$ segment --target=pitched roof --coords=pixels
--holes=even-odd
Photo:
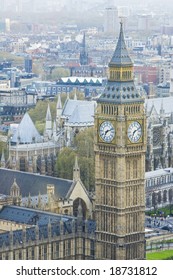
[[[153,107],[153,105],[156,110],[159,115],[161,109],[164,110],[165,114],[169,114],[168,115],[172,113],[173,96],[169,96],[171,97],[158,98],[146,99],[145,102],[146,108],[148,113],[150,113]]]
[[[85,104],[79,104],[81,105],[77,105],[72,114],[69,118],[68,123],[68,125],[73,126],[81,126],[94,125],[94,108],[93,104],[89,104],[83,105]]]
[[[23,239],[26,238],[26,243],[30,240],[36,240],[36,231],[38,230],[39,239],[48,238],[48,234],[51,234],[51,237],[60,235],[61,221],[63,221],[63,234],[71,234],[73,230],[77,230],[76,222],[76,218],[71,216],[61,215],[44,211],[43,211],[15,206],[4,206],[0,212],[0,219],[3,219],[20,223],[30,225],[29,227],[23,228],[23,230],[17,230],[10,232],[0,233],[0,249],[4,246],[9,246],[11,243],[20,245],[22,248],[23,244]],[[85,230],[85,224],[88,233],[94,233],[96,228],[96,223],[92,220],[83,221],[83,230]],[[48,231],[50,226],[50,232]]]
[[[20,143],[29,143],[38,142],[42,142],[42,140],[41,136],[37,130],[28,113],[26,112],[22,119],[13,136],[12,137],[11,142],[15,143],[19,142]]]
[[[62,116],[67,117],[73,116],[72,115],[76,109],[77,107],[84,106],[82,107],[85,112],[86,116],[86,117],[90,115],[91,111],[89,111],[88,113],[87,108],[89,108],[89,107],[94,109],[96,105],[96,102],[94,101],[78,100],[67,99],[64,105],[63,111],[62,112]]]
[[[67,221],[70,217],[63,215],[59,215],[51,212],[43,211],[35,209],[28,208],[15,206],[9,205],[11,206],[4,206],[0,212],[0,219],[8,220],[17,222],[18,223],[22,223],[30,225],[35,224],[35,219],[37,216],[37,221],[38,225],[46,225],[50,222],[56,222],[61,220],[62,219],[64,220],[62,221]]]
[[[0,168],[0,193],[1,193],[5,195],[9,195],[10,193],[10,189],[13,183],[15,177],[17,183],[20,188],[20,191],[23,197],[29,195],[29,193],[33,196],[40,194],[46,194],[47,192],[47,184],[51,184],[55,186],[55,194],[56,196],[64,198],[68,192],[73,182],[72,180],[68,180],[64,179],[41,175],[30,173],[7,169]]]

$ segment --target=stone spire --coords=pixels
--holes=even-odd
[[[20,195],[20,188],[17,183],[16,180],[16,178],[14,178],[14,181],[10,189],[10,195],[13,197],[19,197]]]
[[[20,188],[17,183],[16,180],[16,178],[14,178],[14,181],[10,189],[10,196],[11,196],[13,200],[13,204],[16,205],[20,206],[21,199],[20,192]]]
[[[50,108],[49,104],[48,104],[46,116],[46,124],[45,129],[44,136],[46,140],[51,139],[52,135],[52,119],[51,115]]]
[[[84,32],[82,43],[81,45],[80,58],[80,65],[87,65],[89,64],[88,53],[86,51],[86,37]]]
[[[73,170],[73,181],[75,182],[79,180],[80,178],[80,169],[78,163],[78,158],[76,155],[75,160],[75,164]]]
[[[61,98],[61,94],[58,94],[58,96],[57,107],[55,107],[59,110],[60,108],[62,111],[62,105]]]
[[[58,94],[58,99],[56,109],[56,118],[57,126],[60,127],[60,123],[62,112],[62,105],[61,98],[61,94]]]
[[[77,91],[75,87],[74,100],[77,100]]]

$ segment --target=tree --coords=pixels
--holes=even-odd
[[[49,72],[50,73],[46,74],[45,79],[48,80],[53,80],[53,81],[57,80],[57,79],[62,77],[66,77],[70,76],[70,72],[69,69],[61,68],[54,67],[56,68],[52,69],[52,72],[50,69]]]
[[[94,165],[95,167],[94,160],[94,130],[92,126],[91,128],[87,128],[84,130],[78,133],[75,138],[75,144],[79,159],[80,170],[81,172],[81,179],[85,186],[88,190],[93,190],[95,185],[94,180],[95,176],[95,172]]]
[[[57,173],[58,177],[68,179],[72,179],[73,177],[73,168],[75,160],[75,155],[76,155],[75,151],[70,148],[66,147],[62,149],[59,154],[58,157],[56,164]]]
[[[89,190],[93,190],[94,188],[94,180],[95,176],[94,167],[94,158],[93,139],[94,133],[93,128],[86,128],[86,129],[80,132],[76,135],[73,148],[63,148],[59,154],[58,157],[56,166],[57,170],[58,176],[67,179],[72,179],[73,170],[75,159],[75,155],[77,155],[79,164],[80,170],[81,181],[84,183],[85,187]]]
[[[50,102],[46,100],[42,101],[38,101],[35,107],[35,108],[29,110],[28,112],[32,120],[35,124],[36,127],[41,134],[43,133],[45,127],[46,115],[48,104],[49,102],[51,114],[52,115],[52,119],[53,121],[56,117],[56,102]]]

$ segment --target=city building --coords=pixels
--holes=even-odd
[[[66,93],[68,94],[72,92],[77,90],[81,92],[83,92],[86,97],[90,97],[98,95],[103,89],[105,84],[105,79],[101,77],[98,77],[100,78],[90,76],[90,70],[92,69],[89,69],[89,73],[86,77],[79,74],[81,73],[75,73],[79,75],[71,77],[64,77],[60,78],[55,82],[37,81],[31,82],[33,83],[26,86],[26,90],[27,94],[32,94],[38,98],[36,99],[44,99],[48,98],[53,97],[62,93]]]
[[[86,259],[109,260],[145,259],[145,234],[144,230],[145,210],[145,161],[146,139],[144,99],[136,89],[133,78],[133,64],[129,55],[125,44],[122,23],[121,24],[119,38],[115,51],[109,65],[109,77],[104,91],[98,99],[98,103],[97,110],[95,114],[95,168],[96,192],[94,220],[86,219],[83,214],[83,208],[81,198],[76,202],[77,212],[77,217],[64,215],[60,215],[34,209],[28,209],[17,206],[3,206],[0,212],[0,219],[2,221],[2,230],[0,236],[0,259]],[[31,139],[35,146],[40,137],[35,131],[35,135],[29,134],[31,138],[27,142],[21,130],[21,136],[18,131],[12,139],[18,147],[18,142],[30,144]],[[20,198],[19,187],[14,179],[11,183],[11,194],[18,205]],[[77,181],[79,177],[78,165],[76,161],[74,169],[74,177]],[[47,137],[49,136],[50,118],[47,118]],[[18,149],[16,149],[16,155],[14,158],[14,162],[18,155]],[[52,194],[53,186],[49,186],[50,193]],[[8,222],[12,224],[11,228],[7,227]],[[6,181],[1,186],[5,188]],[[35,192],[37,188],[37,183],[35,183]],[[50,116],[48,109],[47,117]],[[79,196],[79,191],[75,194]],[[60,99],[57,104],[60,105]],[[29,119],[26,116],[28,124]],[[19,230],[15,230],[17,226]]]
[[[82,216],[82,211],[79,204],[78,211],[78,217],[56,214],[51,212],[47,212],[39,210],[19,207],[15,206],[4,206],[0,212],[0,225],[1,229],[0,236],[0,260],[63,260],[67,259],[76,260],[89,259],[87,260],[95,259],[95,223],[91,220],[83,221]]]
[[[46,117],[45,131],[43,136],[40,135],[32,121],[28,113],[26,112],[21,121],[15,130],[16,131],[9,130],[9,156],[6,162],[5,166],[11,169],[30,172],[50,175],[51,176],[55,176],[54,171],[55,172],[54,168],[56,159],[56,155],[59,148],[58,143],[54,141],[53,136],[53,132],[52,121],[49,106],[48,107]]]
[[[148,209],[152,209],[161,208],[172,204],[173,200],[173,168],[167,168],[165,169],[160,169],[148,172],[146,172],[145,176],[146,184],[145,182],[146,188],[145,186],[146,202],[146,208]]]
[[[26,73],[32,73],[32,58],[28,57],[26,57],[25,60],[25,69]]]
[[[147,117],[147,140],[146,163],[146,171],[152,171],[163,168],[173,167],[172,155],[173,153],[173,113],[172,106],[173,98],[171,95],[170,97],[158,98],[146,99],[145,104],[146,113]]]
[[[37,174],[15,170],[0,168],[0,175],[2,179],[0,183],[0,193],[3,193],[3,198],[7,197],[11,204],[18,206],[27,207],[46,211],[50,211],[56,213],[77,216],[77,211],[79,200],[81,204],[83,216],[85,218],[93,218],[94,206],[94,196],[89,193],[82,182],[80,178],[80,168],[78,164],[78,160],[76,156],[73,171],[73,179],[71,180],[63,179],[55,177]],[[4,203],[5,206],[8,203]]]
[[[104,20],[104,32],[112,34],[114,34],[118,33],[118,28],[117,30],[118,24],[118,20],[119,22],[118,15],[118,9],[115,7],[110,7],[105,9]]]

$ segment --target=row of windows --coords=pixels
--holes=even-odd
[[[12,256],[13,260],[21,260],[25,258],[26,258],[26,260],[36,259],[43,260],[47,260],[48,258],[48,244],[44,243],[46,244],[39,245],[38,252],[38,256],[36,255],[37,251],[35,246],[26,248],[26,256],[24,256],[24,248],[20,249],[13,251],[13,252]],[[69,257],[74,253],[76,254],[77,251],[75,247],[73,251],[74,241],[75,240],[68,239],[63,242],[63,256],[60,256],[60,244],[59,242],[55,242],[51,243],[51,259],[58,259],[62,258]],[[88,244],[83,238],[82,243],[82,245],[77,239],[77,244],[76,245],[78,249],[81,245],[83,248],[83,253],[85,256],[85,252],[87,244],[90,246],[90,256],[94,256],[95,254],[95,244],[94,240],[90,240]],[[3,252],[5,253],[0,253],[0,260],[6,260],[11,259],[11,254],[8,252]]]
[[[115,159],[109,160],[111,159],[104,159],[103,162],[103,171],[104,169],[103,176],[104,178],[115,179],[116,177],[116,164]]]
[[[135,105],[137,106],[126,106],[124,109],[124,113],[126,116],[126,113],[133,114],[139,113],[140,111],[140,105]]]
[[[164,190],[163,193],[160,191],[156,193],[157,192],[153,192],[151,196],[151,200],[149,197],[146,199],[146,203],[148,207],[154,207],[158,204],[164,203],[171,202],[173,201],[173,189],[168,189],[170,190]]]
[[[138,161],[136,158],[134,161],[133,159],[133,163],[131,160],[127,160],[126,165],[126,178],[127,180],[131,179],[135,179],[138,178],[139,174],[138,175],[139,171]]]
[[[133,187],[128,187],[126,191],[126,205],[128,206],[132,206],[139,205],[140,203],[140,187],[138,186],[131,186]]]
[[[121,72],[119,71],[110,71],[110,79],[119,80],[124,79],[122,80],[127,80],[132,79],[132,72],[130,71],[124,71],[123,70],[122,75],[121,77]]]
[[[112,115],[118,115],[118,107],[117,106],[105,105],[101,105],[101,111],[103,114]]]
[[[107,105],[101,105],[101,113],[109,115],[118,115],[118,108],[117,106]],[[140,112],[140,105],[135,105],[137,106],[126,106],[124,109],[124,115],[128,114],[126,113],[131,114],[135,114]]]
[[[173,174],[169,175],[171,174],[155,178],[151,178],[146,180],[146,187],[151,187],[161,185],[167,183],[173,182]]]

